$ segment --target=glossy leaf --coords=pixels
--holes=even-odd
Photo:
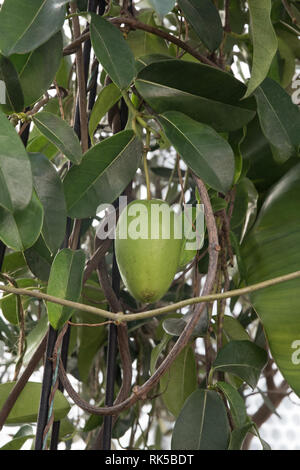
[[[244,441],[247,435],[251,430],[253,426],[253,422],[252,424],[251,422],[246,424],[239,428],[235,428],[231,433],[229,447],[228,445],[228,450],[241,450]]]
[[[211,51],[213,51],[218,48],[223,38],[223,28],[219,13],[215,6],[211,0],[201,0],[201,3],[197,0],[179,0],[178,2],[180,9],[184,12],[185,17],[205,46]]]
[[[0,54],[0,78],[5,84],[6,95],[5,100],[5,104],[0,105],[1,109],[8,114],[10,114],[13,112],[22,112],[24,105],[24,98],[18,74],[14,66],[11,61],[7,58]]]
[[[228,191],[233,181],[234,171],[234,155],[232,150],[227,141],[220,136],[215,130],[208,126],[200,123],[177,111],[169,111],[160,116],[159,120],[162,125],[166,135],[169,140],[186,163],[198,177],[214,189],[223,193]]]
[[[43,207],[41,203],[34,192],[33,192],[31,201],[25,209],[21,210],[17,210],[13,213],[9,212],[4,209],[0,208],[0,239],[9,247],[17,251],[23,251],[30,247],[35,243],[39,236],[42,228],[44,212]]]
[[[15,53],[26,53],[37,48],[60,30],[63,24],[66,10],[65,5],[66,2],[62,0],[32,0],[26,3],[25,9],[23,0],[5,0],[0,11],[0,49],[4,55],[9,56]]]
[[[281,86],[271,79],[267,78],[255,92],[255,96],[257,101],[258,113],[261,127],[265,136],[268,140],[272,148],[274,156],[279,162],[283,162],[293,156],[298,156],[300,148],[300,112],[297,106],[291,102],[291,98],[285,90]]]
[[[242,248],[242,253],[247,270],[246,274],[247,282],[251,284],[299,270],[300,262],[299,250],[300,234],[299,208],[300,202],[300,165],[298,164],[285,174],[270,191],[259,213],[256,223],[245,239]],[[251,294],[250,299],[262,323],[272,355],[280,371],[296,394],[300,395],[300,374],[299,345],[300,331],[298,318],[300,305],[298,293],[300,284],[297,279]]]
[[[149,0],[149,2],[153,7],[160,17],[162,17],[164,16],[172,10],[176,2],[175,0],[162,0],[164,1],[158,0]]]
[[[35,382],[27,382],[17,399],[5,423],[8,424],[15,424],[36,422],[38,413],[40,398],[42,384]],[[66,416],[70,409],[70,406],[63,393],[58,390],[55,394],[54,403],[54,416],[55,420],[59,420]],[[0,385],[0,408],[1,408],[16,382],[8,382]]]
[[[80,250],[74,251],[70,249],[62,249],[56,256],[52,265],[47,290],[47,294],[63,299],[78,301],[80,297],[82,285],[83,273],[85,258],[84,252]],[[61,328],[70,317],[72,313],[73,309],[57,304],[47,302],[48,315],[49,321],[53,328],[57,329]]]
[[[271,0],[249,0],[248,3],[250,15],[250,27],[253,45],[253,62],[251,72],[251,77],[248,84],[247,92],[244,97],[246,97],[252,94],[255,89],[261,84],[266,77],[268,73],[274,56],[277,50],[278,44],[277,38],[270,17],[272,4]]]
[[[138,30],[130,31],[127,37],[127,41],[136,59],[146,56],[157,54],[169,55],[169,50],[165,40],[162,38],[155,35],[142,30]],[[145,24],[155,27],[158,27],[154,19],[154,14],[153,10],[146,9],[141,11],[137,16],[137,20]]]
[[[220,371],[229,373],[237,376],[244,380],[248,385],[254,389],[260,376],[261,372],[267,361],[267,354],[265,350],[259,347],[254,342],[241,340],[242,341],[231,341],[224,346],[218,353],[213,365],[213,371],[216,372]]]
[[[99,61],[114,83],[122,90],[127,89],[134,78],[136,74],[135,63],[134,57],[129,46],[126,42],[118,28],[100,16],[93,14],[91,24],[90,26],[92,46]]]
[[[1,310],[3,314],[7,321],[15,325],[19,325],[19,304],[16,295],[12,294],[4,294],[0,300]],[[26,288],[31,287],[31,288],[36,286],[36,280],[29,278],[22,279],[17,279],[17,286],[20,288]],[[23,307],[26,308],[31,297],[26,297],[23,301]]]
[[[32,194],[32,182],[31,167],[29,159],[22,143],[15,130],[4,114],[0,111],[0,205],[9,211],[20,210],[25,208],[30,202]]]
[[[183,349],[172,364],[170,368],[160,380],[160,390],[164,402],[169,411],[175,416],[177,417],[186,399],[197,387],[197,375],[195,357],[192,349],[189,345]]]
[[[24,355],[22,359],[22,363],[25,367],[32,357],[41,341],[47,332],[49,327],[47,314],[43,313],[36,323],[32,330],[28,334],[26,337],[26,350]]]
[[[33,176],[34,188],[44,208],[44,217],[42,231],[42,235],[48,248],[53,254],[59,249],[64,238],[65,234],[67,216],[66,209],[66,205],[62,183],[54,167],[43,154],[35,153],[29,154],[31,163]]]
[[[230,74],[216,68],[198,63],[193,63],[174,59],[155,62],[142,69],[139,73],[135,83],[138,91],[156,112],[161,113],[168,111],[179,111],[196,120],[212,126],[218,131],[232,131],[240,128],[248,123],[255,115],[255,99],[241,100],[246,91],[245,85],[236,79]]]
[[[106,139],[93,147],[84,155],[82,162],[79,166],[71,168],[64,181],[64,187],[69,217],[84,218],[94,216],[97,208],[102,203],[112,203],[122,192],[133,177],[140,162],[142,149],[141,143],[131,130],[123,131],[111,137]]]
[[[62,56],[62,46],[63,48],[62,34],[59,32],[49,39],[47,42],[36,49],[26,54],[15,54],[10,57],[10,59],[18,72],[20,82],[24,96],[24,105],[29,106],[37,101],[49,88],[59,67]]]
[[[24,251],[24,255],[28,266],[31,272],[39,279],[45,282],[47,282],[49,278],[52,263],[53,259],[51,253],[46,245],[42,235],[37,239],[37,240],[33,246]]]
[[[121,97],[121,93],[118,87],[114,83],[110,83],[110,84],[104,87],[100,92],[93,107],[90,117],[89,122],[89,134],[92,141],[93,137],[98,125],[101,120],[109,110]]]
[[[44,111],[37,114],[33,117],[33,121],[41,133],[48,139],[71,161],[75,164],[80,164],[82,157],[82,153],[79,140],[72,127],[64,120],[54,114]]]
[[[225,407],[221,398],[217,392],[199,389],[192,393],[186,401],[176,421],[173,433],[171,446],[172,450],[223,450],[227,449],[229,441],[229,428],[226,411]]]

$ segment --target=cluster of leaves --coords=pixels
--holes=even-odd
[[[57,297],[107,309],[107,303],[94,271],[82,285],[85,266],[93,255],[97,209],[102,203],[113,203],[132,181],[132,196],[139,198],[145,184],[141,159],[145,132],[151,134],[149,166],[153,193],[171,203],[196,203],[199,197],[191,174],[197,175],[207,186],[219,233],[222,253],[216,281],[216,290],[237,288],[298,270],[300,265],[299,180],[300,113],[293,101],[296,68],[300,55],[299,40],[300,12],[295,1],[265,0],[202,0],[137,1],[124,13],[130,2],[108,1],[104,16],[88,12],[87,1],[77,1],[77,7],[90,33],[83,39],[90,40],[96,58],[88,65],[87,89],[90,96],[96,90],[96,101],[88,113],[89,148],[85,149],[75,125],[76,97],[80,88],[80,77],[74,73],[72,54],[79,50],[75,38],[68,39],[72,17],[68,1],[36,0],[25,4],[20,0],[5,0],[0,11],[0,78],[5,85],[6,95],[0,106],[0,232],[3,280],[17,287],[33,288]],[[255,389],[267,362],[269,349],[282,374],[296,393],[300,395],[299,360],[290,359],[300,337],[297,318],[299,310],[299,280],[257,292],[248,299],[231,300],[226,316],[224,302],[218,303],[216,312],[209,308],[194,332],[191,342],[182,350],[160,382],[156,399],[152,400],[146,428],[139,436],[139,423],[144,414],[139,404],[120,415],[112,435],[118,440],[130,428],[129,447],[148,448],[149,430],[155,430],[155,448],[162,448],[164,433],[161,420],[172,422],[172,449],[240,449],[248,432],[258,435],[257,423],[247,416],[245,393],[249,387]],[[10,361],[26,366],[49,325],[58,330],[71,318],[79,323],[98,323],[98,316],[50,302],[46,305],[29,297],[6,294],[1,299],[0,338]],[[136,385],[147,380],[182,331],[193,311],[179,311],[162,318],[129,323],[128,330],[132,359],[136,361]],[[101,405],[105,391],[105,361],[107,335],[105,326],[89,328],[81,326],[71,329],[68,371],[81,381],[85,396]],[[203,249],[177,278],[159,305],[192,297],[199,287],[199,278],[208,272],[208,239],[206,235]],[[62,419],[61,438],[69,437],[69,446],[76,432],[89,442],[103,421],[101,417],[87,416],[83,430],[66,418],[70,405],[58,391],[54,408],[56,419]],[[36,421],[41,385],[28,382],[8,418],[6,423],[32,423]],[[121,101],[129,108],[126,129],[113,134],[109,114],[113,108],[120,112]],[[32,427],[24,424],[8,446],[17,450],[33,433]],[[80,219],[80,250],[66,248],[65,238]],[[125,309],[133,311],[143,308],[122,288],[120,296]],[[0,385],[0,403],[4,403],[11,390],[11,382]],[[197,338],[205,338],[205,354],[199,354]],[[115,391],[120,387],[122,373],[119,367]],[[272,402],[266,393],[264,404],[272,410]],[[105,259],[111,269],[112,255],[110,250]],[[249,81],[244,78],[245,70],[251,70]]]

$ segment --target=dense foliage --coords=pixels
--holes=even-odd
[[[65,0],[4,0],[0,12],[0,291],[0,345],[1,351],[0,424],[20,426],[4,448],[19,449],[31,438],[34,448],[74,447],[79,436],[81,449],[110,448],[110,423],[114,446],[130,449],[247,449],[254,434],[266,449],[269,445],[260,438],[259,429],[291,390],[300,397],[300,250],[300,115],[299,110],[300,6],[297,0],[135,0],[80,0],[72,2]],[[129,199],[162,199],[175,209],[203,204],[205,217],[200,249],[188,252],[184,241],[176,276],[162,298],[150,304],[137,301],[129,292],[119,274],[112,239],[97,237],[98,230],[108,226],[110,214],[102,205],[113,204],[116,210],[121,194]],[[248,396],[260,392],[264,401],[254,414],[248,416]],[[142,276],[153,255],[139,250],[139,268]],[[162,252],[156,279],[163,275],[163,267],[173,250]],[[196,299],[201,295],[210,295],[206,303]]]

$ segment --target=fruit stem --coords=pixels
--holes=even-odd
[[[151,200],[151,194],[150,181],[149,170],[147,160],[147,155],[150,148],[150,132],[147,128],[146,130],[146,143],[144,147],[143,156],[143,160],[145,176],[147,189],[147,199],[150,200]]]

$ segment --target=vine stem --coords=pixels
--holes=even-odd
[[[300,271],[296,271],[291,273],[273,278],[265,281],[241,288],[215,294],[204,295],[187,299],[162,307],[137,313],[131,313],[126,315],[122,312],[113,313],[99,308],[55,297],[35,290],[31,290],[23,288],[16,288],[9,286],[0,285],[0,291],[2,291],[18,295],[24,295],[76,309],[99,315],[99,316],[113,320],[118,323],[134,321],[148,318],[172,312],[176,309],[181,309],[190,305],[235,297],[248,294],[272,286],[285,282],[300,278]],[[219,251],[217,246],[215,251]]]

